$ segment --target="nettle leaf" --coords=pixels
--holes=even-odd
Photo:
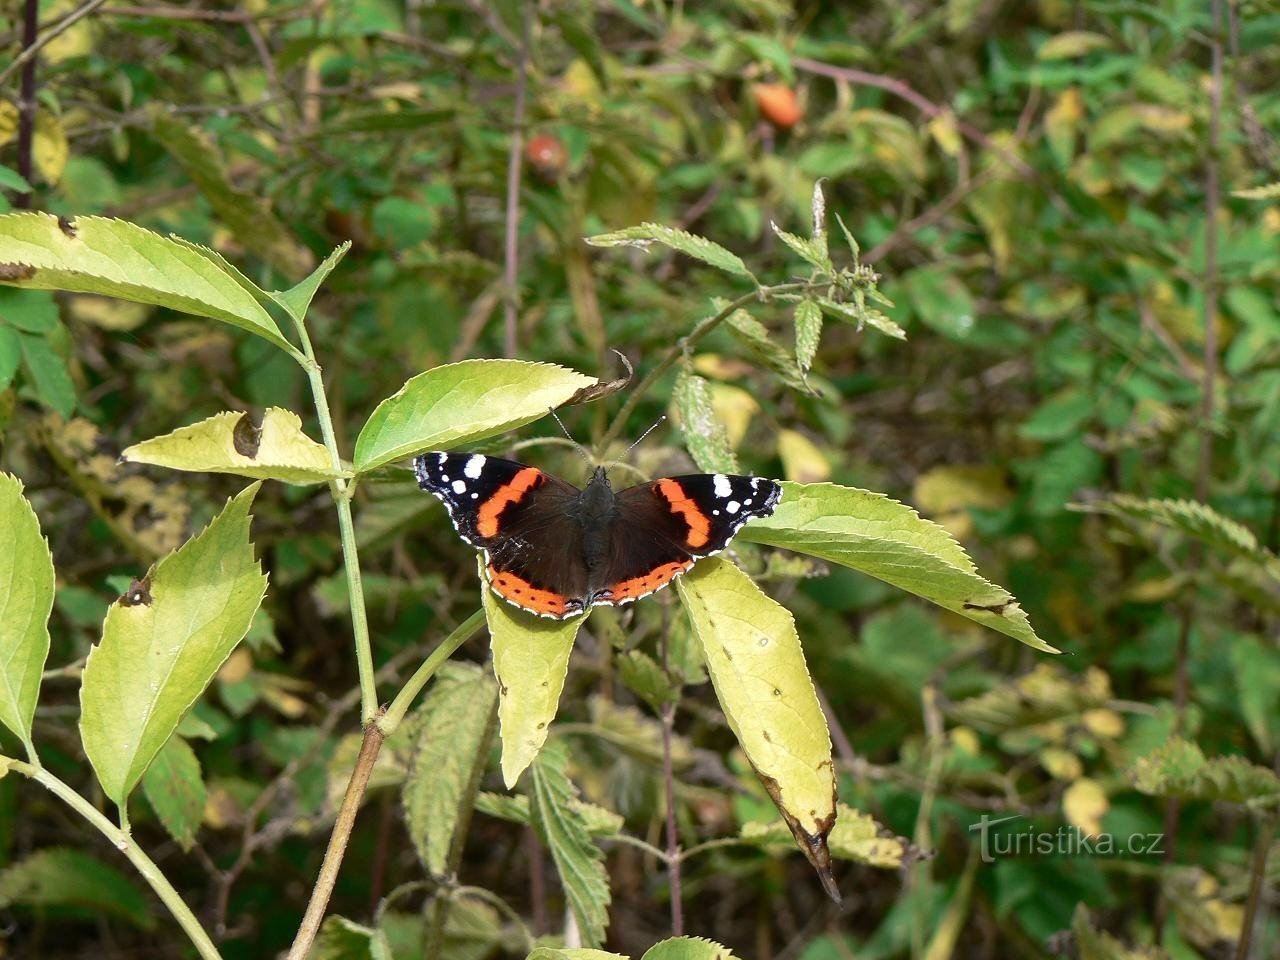
[[[55,574],[51,554],[33,509],[24,495],[21,481],[6,473],[0,473],[0,721],[31,750],[31,732],[44,666],[50,647],[48,624],[55,592]]]
[[[556,364],[500,359],[484,359],[441,365],[412,378],[394,395],[379,404],[359,434],[355,449],[355,467],[361,472],[431,449],[446,449],[464,443],[482,440],[535,421],[573,397],[576,393],[599,382],[594,379]]]
[[[738,472],[737,462],[724,427],[717,417],[713,405],[709,382],[685,370],[678,379],[673,390],[673,402],[678,423],[685,440],[686,449],[699,469],[709,472],[734,474]]]
[[[530,800],[527,796],[515,794],[479,793],[476,798],[475,809],[490,816],[510,822],[525,825],[531,822]],[[572,802],[572,806],[580,816],[590,835],[594,837],[605,837],[616,836],[621,832],[625,822],[622,816],[601,806],[577,799]]]
[[[143,791],[161,823],[183,851],[189,851],[194,844],[196,834],[201,826],[207,795],[199,761],[190,745],[176,732],[166,743],[146,770],[142,780]]]
[[[308,955],[308,960],[391,960],[391,951],[384,932],[357,923],[339,915],[328,916],[321,927],[311,951]]]
[[[225,411],[199,422],[130,446],[121,455],[121,461],[150,464],[185,471],[230,473],[258,479],[271,479],[298,485],[326,482],[340,474],[334,470],[329,452],[303,432],[300,417],[291,411],[272,407],[267,409],[259,424],[247,413]]]
[[[527,960],[629,960],[627,956],[597,949],[539,946],[528,955]]]
[[[794,252],[817,270],[823,273],[830,274],[836,271],[830,258],[825,237],[819,233],[812,239],[805,239],[782,229],[775,223],[771,221],[770,226],[773,232]]]
[[[805,379],[790,352],[772,340],[766,327],[745,310],[740,309],[735,311],[726,318],[725,324],[756,361],[774,370],[788,385],[801,390],[810,390]],[[717,310],[723,306],[723,301],[716,300]]]
[[[806,299],[797,304],[794,312],[796,361],[802,373],[807,373],[811,367],[819,345],[823,324],[823,314],[821,306],[815,301]]]
[[[806,665],[792,613],[763,593],[749,577],[728,560],[709,557],[676,582],[679,593],[702,648],[712,683],[730,726],[801,847],[830,891],[834,889],[826,840],[836,821],[834,776],[829,731]]]
[[[556,712],[567,673],[570,652],[585,615],[562,621],[547,619],[519,609],[495,596],[486,583],[481,565],[483,603],[490,633],[494,672],[498,683],[502,773],[506,786],[510,789],[541,750]]]
[[[496,716],[497,686],[492,677],[478,665],[455,663],[442,668],[410,724],[415,736],[406,779],[401,792],[409,834],[428,873],[442,877],[447,871],[459,824],[465,824],[470,810],[469,797],[484,770]]]
[[[857,308],[846,303],[842,303],[826,298],[819,298],[817,302],[823,312],[837,320],[855,325],[860,328],[865,324],[891,337],[902,340],[907,339],[905,329],[878,310],[865,307]]]
[[[196,245],[161,235],[126,222],[100,217],[78,217],[71,221],[42,213],[0,214],[0,282],[33,289],[49,289],[98,294],[155,305],[227,322],[264,338],[290,352],[294,350],[256,296],[243,285],[249,282],[221,267],[222,257]]]
[[[748,524],[739,534],[741,539],[797,551],[858,570],[1046,652],[1060,652],[1039,639],[1020,606],[1009,592],[981,577],[963,548],[940,526],[922,518],[911,508],[878,493],[829,483],[807,484],[783,482],[783,497],[774,515]]]
[[[250,508],[261,483],[255,483],[233,498],[205,530],[159,562],[108,609],[101,641],[90,651],[82,677],[80,730],[85,750],[106,795],[120,807],[123,821],[128,795],[241,638],[245,636],[264,595],[266,582],[249,539]]]
[[[729,273],[755,279],[741,258],[712,241],[676,228],[649,222],[621,230],[585,238],[588,244],[601,247],[629,246],[645,249],[656,242]]]
[[[352,241],[346,241],[338,246],[308,277],[286,291],[271,291],[268,295],[296,320],[301,321],[305,316],[316,293],[323,282],[342,260],[352,247]]]
[[[96,921],[104,915],[120,918],[143,930],[153,930],[156,924],[146,897],[122,872],[76,849],[48,848],[37,852],[0,872],[0,906],[59,907],[81,911],[87,921]]]
[[[1198,744],[1176,737],[1150,755],[1139,759],[1133,766],[1132,777],[1138,791],[1159,796],[1176,796],[1190,799],[1231,802],[1274,813],[1280,810],[1280,778],[1270,769],[1252,764],[1242,756],[1206,758]]]
[[[868,814],[844,804],[838,804],[836,825],[827,838],[832,857],[887,869],[898,869],[911,864],[922,855],[920,850],[907,839],[896,835]],[[794,850],[791,833],[783,820],[771,823],[745,823],[739,835],[744,839],[767,847],[783,847]]]
[[[692,937],[675,937],[658,942],[643,954],[641,960],[736,960],[735,956],[729,949],[718,943],[708,939]]]
[[[568,902],[575,915],[584,943],[595,948],[603,941],[608,920],[607,910],[611,898],[601,850],[592,842],[586,823],[575,804],[579,794],[567,776],[568,756],[563,744],[553,743],[542,750],[531,766],[531,812],[535,829],[552,854]]]

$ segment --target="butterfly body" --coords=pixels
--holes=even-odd
[[[622,605],[657,591],[691,568],[696,560],[721,551],[747,520],[771,514],[781,497],[781,487],[768,479],[721,474],[700,474],[660,479],[614,492],[604,468],[598,466],[583,490],[536,468],[513,461],[479,455],[435,452],[416,457],[414,464],[419,486],[443,502],[460,537],[486,555],[485,575],[491,590],[508,602],[539,615],[559,619],[577,615],[593,605]]]

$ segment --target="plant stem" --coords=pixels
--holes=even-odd
[[[443,663],[478,630],[486,619],[483,609],[473,613],[434,649],[396,695],[391,704],[375,722],[385,736],[390,736],[401,722],[415,698]]]
[[[1250,946],[1266,872],[1266,865],[1271,844],[1275,834],[1275,825],[1274,820],[1268,819],[1259,823],[1250,873],[1249,891],[1242,922],[1240,938],[1236,947],[1235,960],[1249,960]]]
[[[677,340],[658,363],[629,394],[626,401],[596,445],[597,456],[602,455],[610,443],[617,439],[631,413],[635,410],[643,396],[666,371],[692,346],[708,334],[733,313],[752,302],[766,300],[771,296],[808,290],[811,285],[806,282],[796,282],[766,287],[761,287],[739,297],[727,305],[718,313],[699,322],[689,333]]]
[[[675,804],[674,773],[672,745],[676,705],[673,701],[662,704],[662,771],[666,820],[667,862],[668,868],[672,937],[683,936],[682,864]],[[664,628],[661,638],[661,665],[664,672],[671,678],[669,663],[669,628]]]
[[[313,944],[323,922],[362,799],[385,737],[375,721],[366,726],[362,745],[332,831],[321,868],[302,922],[287,956],[287,960],[305,960],[309,955]]]
[[[338,515],[345,570],[350,601],[353,636],[361,694],[362,723],[367,727],[378,712],[378,703],[366,608],[351,506],[354,484],[336,476],[330,484]],[[330,455],[331,464],[336,474],[343,470],[323,381],[322,369],[316,360],[309,334],[303,321],[294,320],[302,347],[302,366],[307,375],[324,444]]]
[[[38,21],[38,0],[26,0],[24,8],[23,35],[23,57],[27,57],[22,67],[18,105],[19,115],[17,146],[17,172],[30,184],[33,172],[32,155],[35,113],[35,80]],[[33,196],[29,190],[15,196],[14,206],[20,209],[30,209]]]
[[[8,768],[41,784],[83,817],[127,857],[181,926],[203,960],[221,960],[218,950],[193,913],[154,862],[134,841],[131,836],[117,827],[103,814],[74,790],[43,767],[11,759],[8,763]]]

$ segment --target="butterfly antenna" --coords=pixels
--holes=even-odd
[[[551,415],[574,448],[589,466],[593,468],[595,465],[590,456],[586,451],[575,439],[570,433],[565,426],[554,409],[549,407],[548,410]]]
[[[629,453],[637,446],[651,433],[667,420],[667,415],[662,415],[649,427],[626,449],[620,458],[608,461],[607,465],[611,465],[621,463],[625,461]]]

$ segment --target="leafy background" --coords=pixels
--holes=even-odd
[[[353,246],[311,313],[344,449],[373,406],[413,374],[448,360],[511,353],[611,376],[617,348],[643,373],[741,282],[669,251],[592,251],[581,238],[649,220],[685,228],[730,247],[756,276],[783,281],[799,268],[769,224],[806,236],[815,179],[878,273],[905,344],[830,318],[813,354],[813,322],[778,304],[712,334],[639,402],[627,424],[633,437],[690,391],[708,399],[744,469],[793,480],[834,480],[901,498],[948,527],[1067,657],[1052,659],[846,570],[791,566],[743,547],[745,561],[796,616],[812,673],[834,716],[841,798],[934,855],[900,870],[840,867],[845,904],[833,905],[799,856],[752,846],[715,847],[683,864],[684,927],[754,957],[1139,956],[1156,942],[1172,957],[1231,956],[1257,882],[1254,958],[1277,950],[1274,777],[1280,724],[1277,550],[1280,546],[1280,211],[1262,194],[1233,195],[1277,179],[1276,12],[1270,3],[1165,3],[685,4],[293,2],[83,7],[61,0],[39,5],[46,29],[84,13],[39,52],[39,103],[30,171],[15,144],[18,17],[7,12],[0,177],[13,200],[29,172],[36,207],[64,215],[107,214],[214,246],[265,286],[294,283],[340,241]],[[206,522],[240,483],[117,465],[121,448],[226,409],[307,408],[300,371],[260,340],[162,308],[0,287],[0,402],[4,468],[24,478],[59,569],[50,666],[36,723],[45,763],[74,784],[89,783],[75,730],[75,682],[107,606],[144,567]],[[267,485],[255,504],[254,539],[273,583],[267,606],[183,731],[148,772],[133,827],[233,958],[269,955],[292,937],[355,749],[354,678],[337,539],[323,495]],[[352,922],[329,931],[334,956],[361,955],[375,927],[413,958],[424,877],[451,869],[479,894],[454,903],[440,957],[523,955],[521,931],[562,932],[563,898],[550,857],[518,821],[539,825],[576,789],[606,819],[568,844],[606,864],[610,949],[636,955],[670,932],[668,872],[617,832],[662,843],[662,702],[644,668],[663,630],[669,597],[593,623],[580,637],[546,762],[513,811],[490,761],[475,817],[464,811],[454,850],[416,832],[411,770],[459,759],[423,757],[411,736],[379,766],[333,905]],[[13,776],[0,780],[0,890],[14,956],[173,956],[176,936],[119,861],[49,798]],[[356,505],[378,661],[403,679],[435,638],[478,606],[473,562],[434,503],[392,471]],[[678,815],[686,846],[773,818],[676,626],[671,641],[683,690],[674,720]],[[1021,856],[980,863],[970,824],[1015,812],[1037,828],[1165,834],[1166,856]],[[523,455],[570,477],[582,464],[542,423],[522,431]],[[645,473],[686,466],[684,432],[662,428],[632,455]],[[511,134],[519,100],[526,105],[517,222],[507,212]],[[572,411],[568,426],[581,440],[599,439],[617,397]],[[800,108],[779,113],[758,83],[794,90]],[[456,695],[477,678],[461,664],[433,697]],[[568,890],[603,912],[602,890]],[[1244,757],[1252,774],[1203,760]],[[473,640],[462,659],[482,663],[488,648]],[[512,221],[519,261],[504,255]]]

